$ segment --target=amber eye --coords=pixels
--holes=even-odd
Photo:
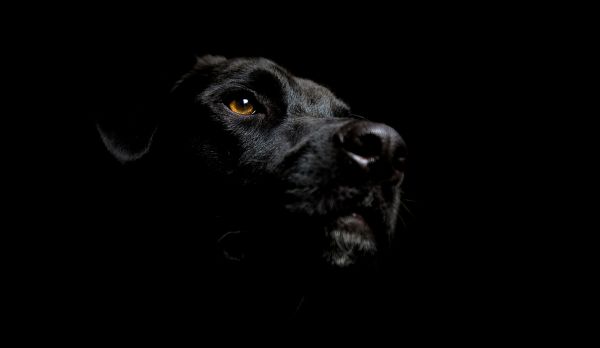
[[[255,107],[248,98],[236,98],[228,103],[228,106],[230,110],[238,114],[243,115],[250,115],[255,113],[256,111]]]

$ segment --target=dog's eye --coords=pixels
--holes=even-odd
[[[253,114],[257,111],[250,99],[246,98],[237,98],[232,100],[228,103],[228,105],[229,109],[234,112],[241,115],[245,115],[244,116]]]

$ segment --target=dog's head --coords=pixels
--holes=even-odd
[[[186,189],[198,193],[199,200],[209,201],[222,222],[217,238],[222,242],[230,238],[243,240],[249,258],[253,252],[276,253],[280,258],[324,261],[332,266],[347,266],[369,258],[386,246],[395,229],[406,150],[404,142],[395,130],[384,124],[374,123],[352,114],[349,107],[325,88],[311,81],[296,77],[267,59],[226,59],[222,57],[206,56],[199,59],[195,68],[174,85],[169,102],[155,117],[133,123],[105,122],[98,125],[103,141],[112,154],[123,163],[151,162],[153,167],[189,183]]]

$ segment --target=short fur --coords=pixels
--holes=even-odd
[[[345,267],[370,259],[386,246],[394,232],[400,201],[400,180],[381,180],[361,170],[336,142],[336,136],[344,127],[365,121],[353,115],[348,106],[327,89],[309,80],[296,77],[270,60],[259,58],[227,59],[223,57],[207,56],[198,59],[196,66],[176,83],[166,106],[157,110],[156,115],[138,122],[99,122],[98,129],[107,148],[121,162],[127,164],[136,163],[150,171],[165,173],[178,184],[171,187],[198,193],[198,197],[211,206],[210,224],[216,243],[223,246],[226,256],[232,260],[276,261],[284,264]],[[226,101],[241,94],[252,96],[260,106],[257,113],[250,116],[237,115],[227,108]],[[358,213],[369,224],[363,225],[351,217]]]

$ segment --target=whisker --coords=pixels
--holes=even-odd
[[[295,317],[298,313],[300,309],[304,302],[305,298],[305,296],[303,295],[300,300],[294,312],[293,317]]]
[[[405,230],[407,229],[407,225],[406,222],[400,213],[399,212],[398,217],[399,219],[402,224],[403,229]],[[391,238],[391,236],[387,236],[390,238]]]
[[[353,114],[353,113],[349,115],[349,116],[360,119],[366,120],[367,118],[363,116],[357,114]]]
[[[410,216],[414,218],[415,216],[414,214],[408,206],[408,205],[403,202],[403,200],[402,199],[399,206],[405,210],[410,214]],[[415,202],[414,200],[413,202]]]

